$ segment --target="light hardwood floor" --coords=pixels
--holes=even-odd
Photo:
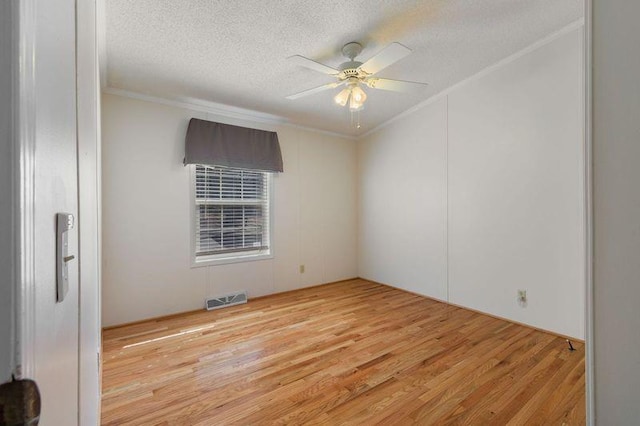
[[[253,300],[247,304],[209,312],[197,312],[104,330],[102,425],[344,424],[363,425],[386,424],[562,425],[585,424],[585,393],[584,344],[573,343],[577,350],[571,353],[563,338],[363,280],[352,280]]]

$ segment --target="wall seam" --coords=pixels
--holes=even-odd
[[[449,262],[450,256],[450,248],[449,205],[449,95],[447,94],[445,98],[446,102],[445,117],[446,115],[445,128],[445,143],[446,147],[445,162],[445,168],[446,172],[445,183],[446,209],[446,222],[445,226],[446,240],[446,298],[447,302],[451,303],[450,296],[449,280],[450,272]]]
[[[296,159],[298,168],[297,191],[297,203],[296,207],[297,209],[297,232],[298,236],[297,240],[298,244],[297,252],[298,256],[298,268],[297,272],[298,282],[298,287],[302,286],[304,281],[302,272],[300,274],[300,265],[302,265],[304,261],[301,256],[302,240],[301,202],[301,181],[300,176],[302,168],[300,162],[300,141],[297,137],[296,144]]]

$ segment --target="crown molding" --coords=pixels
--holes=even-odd
[[[585,22],[584,18],[582,18],[543,38],[507,57],[493,64],[449,87],[391,118],[359,136],[358,140],[362,139],[413,113],[445,97],[457,89],[472,81],[477,80],[490,73],[509,64],[573,31],[584,26]]]
[[[283,125],[293,128],[301,130],[308,131],[325,135],[333,137],[336,137],[353,141],[357,141],[359,137],[357,136],[340,133],[304,126],[296,124],[290,121],[288,121]]]
[[[218,115],[224,117],[256,122],[274,125],[279,125],[341,138],[356,141],[357,137],[310,127],[299,125],[283,117],[275,115],[219,103],[190,98],[176,98],[172,99],[148,95],[137,92],[109,87],[101,89],[103,93],[133,99],[175,107]]]
[[[231,118],[247,120],[270,124],[282,124],[286,121],[279,116],[218,103],[188,98],[176,98],[172,99],[148,95],[137,92],[109,87],[106,87],[103,92],[109,94],[160,104],[219,115]]]

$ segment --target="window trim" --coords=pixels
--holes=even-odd
[[[224,253],[206,256],[196,256],[196,193],[195,189],[196,181],[196,164],[188,164],[189,182],[189,201],[190,225],[189,246],[191,268],[257,261],[272,259],[274,258],[274,246],[273,219],[274,215],[273,192],[275,173],[266,172],[268,181],[267,185],[269,193],[268,195],[269,211],[268,223],[269,227],[269,248],[268,252],[251,251],[245,251],[234,253]]]

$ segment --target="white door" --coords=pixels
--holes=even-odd
[[[69,290],[63,302],[56,302],[56,212],[72,213],[77,219],[78,192],[77,177],[76,99],[76,0],[49,0],[35,2],[35,135],[34,216],[35,302],[34,377],[40,389],[42,404],[40,424],[44,426],[72,426],[78,423],[78,332],[79,328],[78,265],[78,237],[77,223],[68,235],[68,254],[77,257],[68,263]]]

